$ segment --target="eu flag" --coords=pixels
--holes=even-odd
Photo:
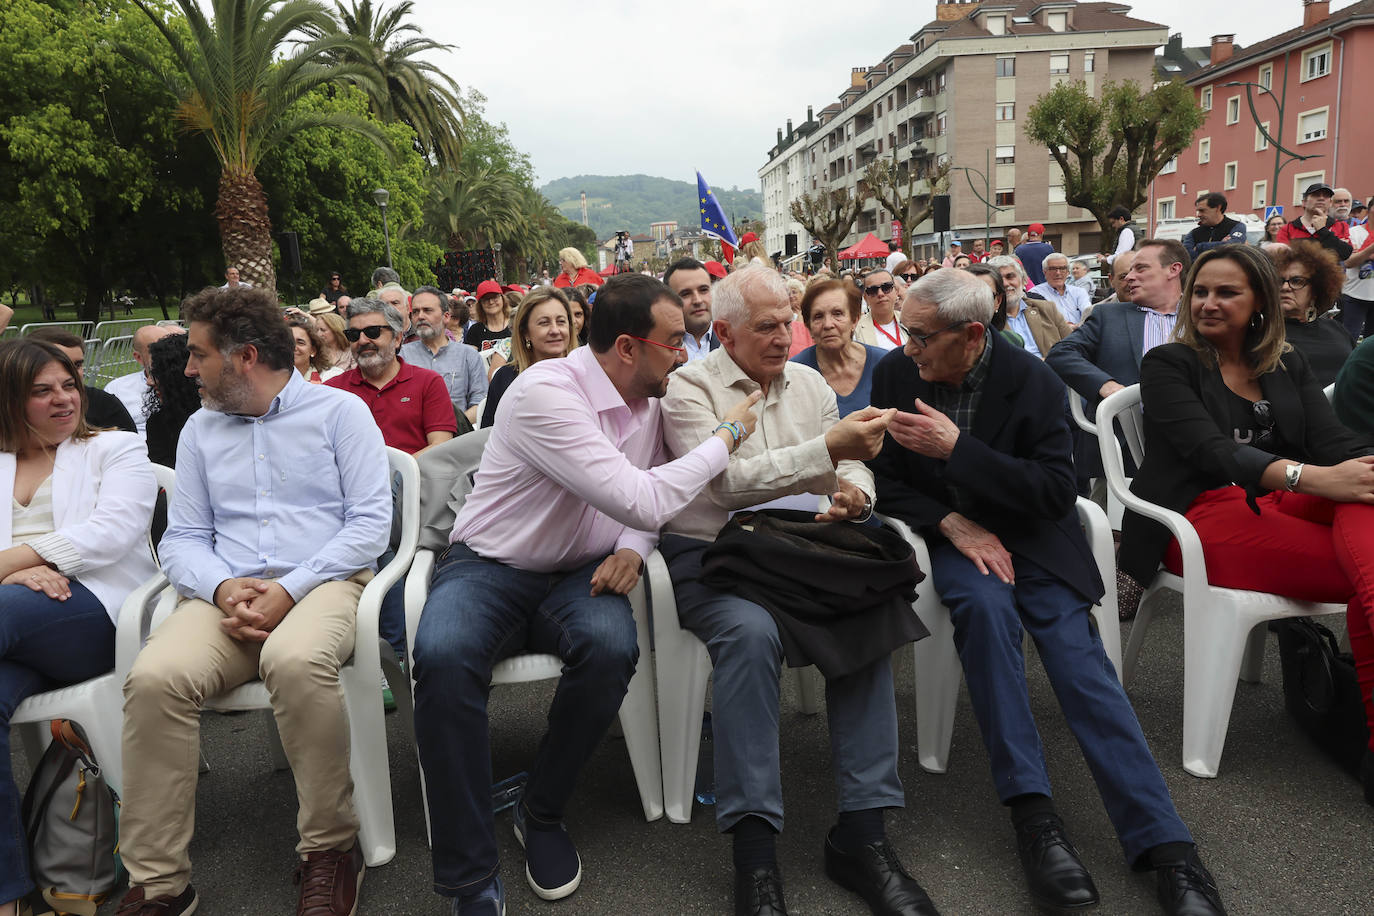
[[[734,250],[738,246],[738,240],[718,201],[714,196],[702,175],[697,170],[696,175],[697,179],[701,228],[704,234],[720,241],[727,261],[732,263]]]

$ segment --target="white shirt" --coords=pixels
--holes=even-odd
[[[118,398],[128,411],[135,422],[138,434],[146,440],[146,427],[147,417],[144,405],[144,397],[149,388],[144,372],[140,370],[114,379],[107,383],[104,390]]]
[[[1083,311],[1091,306],[1091,298],[1086,291],[1070,282],[1066,284],[1064,294],[1059,294],[1047,281],[1032,287],[1031,292],[1057,305],[1062,316],[1066,322],[1076,325],[1082,323]]]
[[[687,352],[689,362],[705,357],[709,353],[713,339],[711,335],[711,330],[709,326],[706,332],[699,340],[689,333],[684,336],[683,345]]]

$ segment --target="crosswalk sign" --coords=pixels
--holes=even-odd
[[[1278,216],[1282,217],[1284,208],[1280,205],[1278,206],[1274,206],[1266,207],[1264,217],[1266,223],[1271,217]]]

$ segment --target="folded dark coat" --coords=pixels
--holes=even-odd
[[[909,543],[888,528],[817,522],[811,512],[771,509],[737,513],[722,529],[703,556],[701,582],[709,587],[736,594],[765,608],[777,623],[788,665],[794,667],[815,664],[828,679],[853,673],[908,643],[930,635],[912,608],[916,585],[924,579]]]

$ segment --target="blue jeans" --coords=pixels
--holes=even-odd
[[[992,767],[995,787],[1003,803],[1025,793],[1052,795],[1041,743],[1029,703],[1022,646],[1022,628],[1031,635],[1060,706],[1087,762],[1129,863],[1135,865],[1143,852],[1165,842],[1193,842],[1190,834],[1178,815],[1131,706],[1091,620],[1089,603],[1046,569],[1014,555],[1015,585],[1007,585],[995,576],[983,574],[949,542],[931,543],[932,583],[950,613],[968,690]]]
[[[0,905],[18,898],[32,890],[27,844],[20,815],[20,796],[11,770],[10,721],[15,709],[27,696],[107,673],[114,665],[114,626],[100,601],[84,586],[74,580],[70,582],[71,597],[60,602],[22,585],[0,585]]]
[[[416,738],[427,788],[435,888],[440,895],[455,896],[480,890],[498,872],[498,855],[490,790],[492,781],[487,707],[492,669],[501,660],[526,651],[557,654],[565,663],[523,798],[528,817],[547,823],[560,821],[578,775],[618,713],[638,661],[637,632],[627,597],[607,594],[590,596],[590,579],[600,560],[572,571],[547,574],[525,571],[480,557],[463,543],[454,543],[439,560],[417,633],[414,656]]]
[[[1357,342],[1362,336],[1370,336],[1374,329],[1374,303],[1342,294],[1339,303],[1341,310],[1340,318],[1343,326]]]
[[[760,816],[780,832],[784,827],[779,752],[779,680],[783,655],[777,624],[765,609],[740,597],[702,585],[699,581],[702,555],[708,542],[675,535],[664,535],[659,548],[669,566],[680,623],[705,643],[713,665],[712,731],[717,824],[722,833],[731,829],[746,815]],[[890,659],[886,656],[855,673],[826,681],[826,703],[839,811],[904,807],[904,794],[898,773],[898,730]]]

